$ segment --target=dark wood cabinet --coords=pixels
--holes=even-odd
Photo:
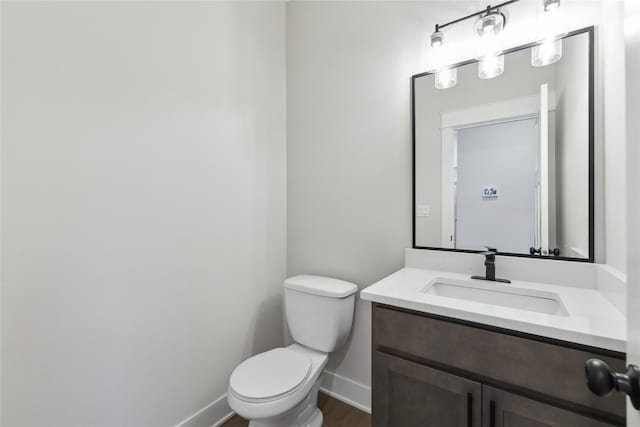
[[[481,384],[422,365],[377,351],[374,355],[375,389],[376,413],[373,419],[373,427],[415,426],[462,427],[479,427],[481,423]]]
[[[483,386],[483,425],[489,427],[598,427],[609,427],[612,425],[561,408],[522,397],[512,393],[486,386]]]
[[[584,363],[591,358],[601,358],[615,370],[624,371],[626,359],[624,354],[462,321],[378,304],[374,304],[372,315],[373,374],[372,379],[372,418],[374,427],[455,427],[596,427],[625,426],[625,399],[620,394],[600,399],[588,391],[584,376]]]

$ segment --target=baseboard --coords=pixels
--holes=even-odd
[[[226,394],[203,408],[176,425],[175,427],[218,427],[231,418],[234,414],[227,402],[227,396]]]
[[[339,375],[328,371],[324,371],[322,380],[320,390],[325,393],[336,399],[370,414],[371,412],[371,388]]]
[[[325,371],[322,378],[320,390],[326,394],[349,405],[371,414],[371,388],[331,372]],[[227,402],[227,396],[225,394],[176,425],[175,427],[218,427],[231,418],[234,414]]]

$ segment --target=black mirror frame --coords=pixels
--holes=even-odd
[[[595,168],[594,150],[595,142],[595,91],[595,84],[594,41],[595,25],[570,32],[563,39],[577,35],[587,33],[589,42],[589,123],[589,204],[589,258],[582,258],[555,256],[546,256],[514,253],[498,252],[497,255],[553,260],[559,260],[595,263],[595,202],[594,198],[595,182],[594,172]],[[479,253],[483,250],[454,249],[448,248],[417,246],[416,241],[416,135],[415,112],[415,82],[417,78],[435,74],[429,71],[411,76],[411,122],[412,144],[412,248],[417,249],[438,250],[443,251],[473,253]],[[539,43],[534,42],[503,51],[507,54],[532,47]],[[474,59],[461,62],[454,65],[455,68],[479,62]]]

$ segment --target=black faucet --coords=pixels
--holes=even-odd
[[[496,248],[485,246],[487,251],[480,253],[480,254],[485,256],[485,260],[484,264],[486,268],[486,272],[485,276],[472,276],[471,279],[485,280],[490,281],[505,283],[511,283],[511,281],[507,279],[495,278],[495,261],[497,252]]]

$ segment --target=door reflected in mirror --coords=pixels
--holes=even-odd
[[[497,247],[500,253],[593,260],[593,155],[592,46],[593,28],[571,34],[563,40],[563,58],[551,65],[536,68],[531,65],[531,47],[515,49],[505,55],[505,72],[497,78],[486,80],[478,78],[476,62],[457,67],[458,81],[456,87],[436,90],[433,73],[413,77],[414,115],[414,243],[414,247],[456,250],[483,250],[485,246]]]

